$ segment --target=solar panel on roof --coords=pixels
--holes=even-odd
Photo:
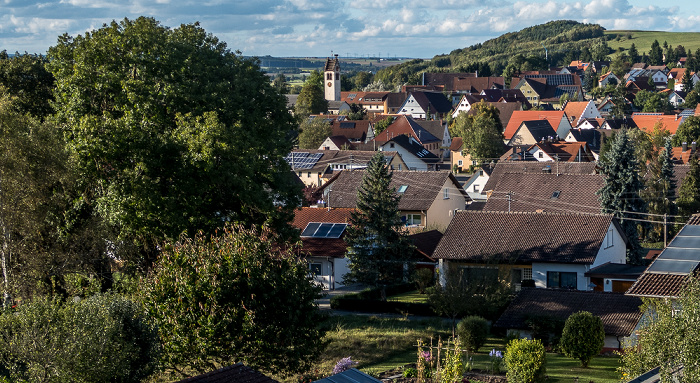
[[[321,224],[312,222],[313,223],[308,223],[306,227],[301,234],[301,237],[312,237],[313,235]]]
[[[679,236],[683,235],[684,236],[696,236],[700,237],[700,225],[686,225],[678,234]]]
[[[326,237],[328,233],[331,229],[333,225],[332,223],[322,223],[318,229],[316,231],[313,236],[316,237]]]
[[[679,274],[688,274],[695,270],[695,269],[700,263],[700,261],[685,261],[670,259],[656,259],[647,271],[650,272],[660,273]]]
[[[694,249],[695,251],[700,253],[700,237],[694,236],[683,236],[679,234],[676,238],[673,239],[673,246],[676,247],[681,248]],[[698,256],[700,259],[700,254]]]
[[[354,129],[355,127],[355,123],[353,122],[341,122],[340,124],[340,128],[343,129]]]
[[[330,238],[339,238],[347,227],[347,224],[341,224],[337,223],[339,224],[334,224],[330,231],[328,232],[327,237]]]
[[[700,251],[695,248],[687,248],[675,247],[675,240],[674,243],[674,247],[668,247],[660,254],[658,258],[665,260],[675,260],[692,261],[696,261],[700,262]]]

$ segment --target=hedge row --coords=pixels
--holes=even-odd
[[[381,300],[381,291],[378,287],[374,289],[368,289],[358,293],[348,294],[331,298],[331,308],[338,310],[377,313],[399,313],[423,316],[437,316],[428,303],[412,303]],[[399,285],[386,286],[386,295],[389,296],[415,290],[415,284],[409,283]]]

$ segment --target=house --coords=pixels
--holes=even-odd
[[[330,136],[319,146],[318,150],[351,150],[353,147],[353,143],[348,140],[347,137],[340,135]]]
[[[573,142],[549,140],[542,140],[528,148],[529,155],[537,161],[542,162],[562,161],[565,162],[591,162],[597,160],[597,155],[593,152],[586,142]]]
[[[470,166],[472,165],[471,156],[463,151],[463,141],[461,137],[455,137],[452,141],[450,148],[450,164],[451,168],[455,173],[460,172],[470,172]]]
[[[485,89],[503,89],[505,83],[503,77],[478,77],[478,73],[434,73],[424,72],[421,77],[421,85],[424,86],[450,93],[471,94],[478,94]]]
[[[522,92],[518,89],[485,89],[478,95],[484,97],[487,102],[511,103],[515,102],[519,102],[523,105],[527,105],[528,110],[531,106]]]
[[[279,383],[278,381],[268,377],[257,371],[240,363],[236,363],[236,364],[226,367],[221,368],[217,370],[178,381],[177,383],[238,383],[242,382],[249,383]]]
[[[344,209],[340,208],[330,209],[319,207],[303,207],[296,210],[292,225],[301,232],[301,247],[298,251],[300,255],[304,256],[308,263],[310,272],[316,282],[322,285],[324,289],[331,290],[343,286],[343,276],[349,272],[349,260],[345,257],[347,245],[344,239],[347,227],[350,224],[352,209]]]
[[[565,142],[583,142],[587,144],[589,149],[592,151],[596,160],[604,141],[604,137],[607,137],[607,133],[611,130],[586,128],[588,129],[577,128],[579,129],[571,129],[565,138]]]
[[[513,134],[511,138],[507,141],[507,145],[512,147],[517,146],[530,146],[542,140],[551,140],[558,136],[555,130],[553,130],[550,122],[546,120],[529,120],[527,121],[523,121],[518,128]]]
[[[409,240],[415,245],[415,252],[414,256],[416,268],[427,268],[434,271],[437,262],[432,257],[433,253],[437,246],[443,235],[439,230],[429,230],[420,232],[409,235]]]
[[[390,187],[395,189],[397,194],[401,196],[398,207],[403,220],[408,227],[414,229],[430,228],[443,229],[447,226],[456,210],[464,209],[469,198],[465,191],[451,172],[447,171],[393,171]],[[361,185],[364,171],[360,170],[344,171],[334,179],[323,186],[322,190],[327,206],[334,208],[356,208],[357,191]]]
[[[510,172],[499,162],[482,189],[482,193],[488,199],[483,210],[488,211],[554,212],[559,213],[576,213],[597,214],[601,212],[601,206],[596,193],[604,184],[604,176],[597,174],[566,174],[557,172],[558,167],[563,167],[565,163],[558,163],[547,165],[531,166],[540,171],[535,173]]]
[[[371,124],[370,120],[348,120],[343,116],[338,116],[338,118],[332,121],[332,131],[331,136],[345,136],[350,142],[357,143],[362,143],[366,142],[370,134]]]
[[[318,187],[324,183],[335,174],[341,170],[350,169],[364,169],[376,152],[372,151],[348,150],[311,150],[295,149],[284,158],[290,166],[293,173],[308,187]],[[385,160],[388,165],[394,168],[406,168],[406,164],[396,151],[384,151]]]
[[[572,127],[568,117],[564,111],[547,111],[529,110],[527,111],[514,111],[512,114],[510,119],[505,127],[504,136],[505,140],[512,140],[513,137],[518,129],[520,128],[523,121],[528,121],[543,120],[548,121],[551,127],[559,137],[565,137],[566,135]],[[542,136],[537,137],[538,141]]]
[[[407,115],[398,115],[394,121],[383,131],[376,135],[372,143],[378,147],[383,145],[394,138],[403,135],[413,138],[426,149],[439,157],[441,155],[444,138],[444,127],[439,137],[434,135],[411,117]]]
[[[471,177],[462,185],[472,201],[486,201],[486,195],[482,194],[482,190],[487,183],[494,168],[495,168],[495,164],[493,161],[488,164],[483,164],[475,170]]]
[[[594,284],[593,291],[608,292],[625,293],[639,277],[647,267],[627,264],[606,263],[593,268],[583,275],[591,279],[591,284]]]
[[[559,105],[561,98],[565,95],[569,100],[582,101],[584,92],[581,86],[580,78],[576,75],[556,74],[558,75],[527,75],[519,81],[514,83],[513,89],[520,89],[531,105],[536,106],[543,104]]]
[[[415,138],[405,135],[396,136],[379,147],[379,151],[389,151],[398,153],[405,165],[404,167],[399,166],[396,170],[437,170],[437,166],[440,161],[440,158],[422,146]]]
[[[668,99],[670,104],[677,108],[678,107],[682,104],[685,103],[685,99],[687,95],[687,93],[686,92],[679,89],[675,90],[672,90],[674,91],[669,90],[667,96]]]
[[[459,113],[466,112],[470,111],[472,106],[486,98],[483,96],[467,94],[464,94],[459,101],[454,109],[451,114],[452,118],[457,118],[459,115]]]
[[[415,122],[424,129],[434,136],[442,140],[439,148],[439,152],[435,154],[442,158],[447,158],[449,155],[449,148],[451,145],[451,137],[449,131],[448,125],[440,120],[416,120]]]
[[[700,235],[700,215],[695,213],[681,230],[636,281],[625,294],[633,296],[652,298],[677,298],[689,278],[700,270],[700,244],[697,239]]]
[[[669,79],[667,74],[663,71],[655,69],[644,69],[632,68],[629,72],[624,75],[623,78],[625,82],[634,81],[641,79],[647,81],[650,76],[655,84],[667,84]]]
[[[618,293],[611,293],[588,291],[540,289],[532,288],[523,288],[514,299],[495,323],[493,327],[504,329],[509,333],[519,332],[521,336],[532,338],[531,328],[527,325],[528,319],[538,316],[542,316],[564,322],[572,314],[582,311],[586,311],[602,319],[605,335],[602,353],[609,353],[615,351],[621,351],[625,344],[625,339],[633,333],[642,315],[640,308],[642,304],[642,299]]]
[[[590,269],[608,262],[622,264],[626,262],[627,239],[616,218],[610,215],[588,215],[553,213],[510,212],[500,211],[460,211],[455,214],[432,257],[439,261],[440,275],[445,276],[450,268],[510,268],[513,281],[534,280],[535,287],[590,290],[590,278],[584,276]]]
[[[600,77],[598,85],[600,87],[604,87],[608,85],[612,85],[615,86],[621,83],[620,79],[613,73],[611,72],[607,72]]]
[[[603,118],[592,100],[588,101],[570,101],[566,102],[563,109],[570,121],[571,127],[577,127],[580,123],[586,119]]]
[[[415,119],[440,119],[452,110],[452,102],[446,98],[443,93],[433,92],[414,92],[409,94],[397,113],[398,114],[408,115]]]
[[[386,105],[390,98],[390,92],[362,92],[354,91],[348,92],[344,91],[340,93],[340,100],[343,101],[349,105],[354,104],[362,107],[369,113],[388,113]],[[402,102],[406,95],[401,95]]]

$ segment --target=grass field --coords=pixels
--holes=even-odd
[[[317,366],[317,373],[323,376],[328,376],[336,362],[342,358],[350,356],[353,360],[359,362],[357,368],[372,375],[385,371],[397,369],[416,361],[417,341],[421,339],[429,344],[432,339],[435,345],[439,337],[446,339],[450,334],[449,324],[442,319],[436,318],[425,320],[412,320],[404,318],[383,318],[372,316],[334,316],[327,319],[324,325],[328,331],[326,336],[327,346]],[[579,382],[611,383],[620,381],[616,369],[619,365],[619,357],[595,357],[588,368],[579,368],[577,361],[555,353],[547,353],[547,367],[548,383],[573,383],[575,377],[579,377]],[[470,355],[472,368],[476,370],[486,370],[489,366],[488,352],[492,349],[505,350],[505,338],[493,337],[478,352]]]
[[[613,30],[604,32],[607,35],[616,35],[620,36],[620,40],[615,39],[608,41],[608,46],[616,51],[619,46],[627,50],[633,43],[641,55],[644,52],[649,52],[652,43],[656,39],[662,46],[664,41],[674,47],[681,45],[685,47],[686,51],[690,49],[694,55],[696,49],[700,48],[700,32],[673,32],[653,31]],[[631,39],[626,38],[630,35]]]

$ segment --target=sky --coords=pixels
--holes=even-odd
[[[65,33],[74,36],[96,29],[113,20],[150,16],[169,27],[198,22],[208,32],[226,42],[229,48],[248,56],[309,57],[327,57],[334,53],[344,57],[363,56],[429,58],[531,26],[560,19],[599,24],[610,30],[626,29],[700,32],[700,2],[673,0],[657,1],[597,0],[579,1],[559,0],[537,1],[476,0],[156,0],[0,0],[0,50],[43,54]]]

